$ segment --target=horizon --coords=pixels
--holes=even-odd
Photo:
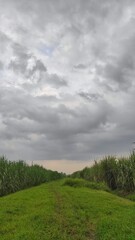
[[[26,164],[27,162],[30,166],[33,162],[33,164],[37,164],[49,170],[56,171],[64,173],[68,175],[68,174],[72,174],[72,173],[83,169],[83,168],[92,166],[94,163],[94,161],[88,160],[83,161],[85,162],[75,160],[71,161],[73,160],[33,160],[35,161],[30,162],[32,161],[26,161]]]
[[[65,159],[57,160],[22,160],[22,161],[26,162],[28,165],[37,164],[49,170],[61,172],[68,174],[66,175],[70,174],[75,173],[73,172],[79,171],[87,167],[91,167],[95,162],[95,161],[97,162],[102,161],[105,157],[110,156],[115,156],[116,158],[127,157],[133,152],[131,151],[128,153],[122,153],[118,155],[119,154],[101,155],[96,155],[92,157],[88,160],[63,160]],[[20,160],[15,160],[18,161]]]

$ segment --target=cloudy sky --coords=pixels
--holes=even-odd
[[[88,161],[107,154],[127,154],[131,149],[132,143],[135,139],[135,18],[135,0],[129,0],[56,0],[0,0],[0,154],[5,155],[10,159],[40,160],[56,165],[58,169],[65,165],[65,171],[73,166],[77,169]]]

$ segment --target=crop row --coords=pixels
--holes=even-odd
[[[49,170],[46,169],[41,166],[37,165],[34,165],[30,166],[28,165],[23,161],[14,162],[16,161],[9,161],[4,157],[0,157],[0,196],[3,196],[20,190],[23,189],[38,185],[45,182],[62,178],[64,175],[64,174]]]
[[[81,171],[76,172],[72,174],[72,177],[83,178],[90,181],[101,182],[103,182],[107,184],[110,189],[115,190],[119,190],[125,192],[134,192],[135,190],[135,153],[133,152],[129,157],[125,157],[117,158],[114,156],[109,156],[99,161],[95,161],[95,163],[91,168],[87,167],[85,168]]]

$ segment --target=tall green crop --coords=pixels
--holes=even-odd
[[[39,184],[53,180],[59,179],[65,176],[65,175],[56,171],[54,171],[48,170],[40,166],[36,165],[29,166],[23,161],[16,162],[10,161],[8,161],[5,157],[1,157],[0,160],[0,196],[3,196],[17,191],[23,189],[33,186],[39,185]]]
[[[114,190],[116,189],[121,190],[125,192],[135,192],[135,154],[134,152],[128,157],[122,157],[117,159],[115,156],[110,156],[106,157],[100,161],[96,162],[95,160],[95,164],[92,167],[88,168],[88,167],[83,169],[82,171],[76,172],[71,176],[75,177],[79,177],[83,178],[87,180],[98,182],[103,182],[107,184],[110,189]]]

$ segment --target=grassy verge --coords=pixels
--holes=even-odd
[[[67,240],[91,240],[95,239],[100,240],[135,240],[135,203],[130,201],[100,190],[91,189],[87,187],[79,187],[74,188],[69,186],[63,186],[65,180],[61,180],[45,184],[29,189],[18,192],[5,197],[0,198],[0,239],[3,240]]]

